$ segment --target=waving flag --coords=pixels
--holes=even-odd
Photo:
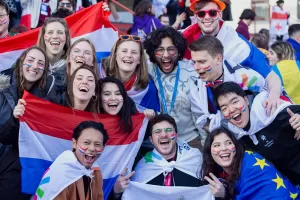
[[[215,199],[209,188],[209,186],[207,185],[199,187],[177,187],[179,186],[173,187],[159,186],[141,183],[139,183],[131,181],[128,187],[122,197],[122,200],[139,200],[143,199],[168,200],[213,200]]]
[[[115,27],[110,23],[106,12],[102,8],[102,2],[95,5],[82,10],[66,18],[68,25],[71,34],[72,42],[78,39],[83,37],[88,39],[92,41],[96,49],[97,59],[99,62],[101,58],[109,55],[112,47],[118,38],[118,33]],[[10,68],[24,50],[36,44],[40,28],[39,28],[20,34],[16,36],[0,40],[0,71]]]
[[[72,138],[72,130],[82,121],[90,120],[102,122],[108,132],[109,138],[103,153],[98,161],[104,180],[103,190],[105,195],[106,200],[115,182],[119,175],[125,167],[131,170],[135,158],[143,140],[147,123],[147,119],[144,119],[144,115],[136,115],[132,117],[133,125],[133,132],[129,134],[124,134],[119,131],[119,117],[106,115],[98,115],[94,113],[79,111],[75,111],[70,108],[60,106],[36,97],[26,92],[25,91],[23,98],[27,102],[25,115],[20,120],[19,147],[20,160],[22,168],[22,192],[30,194],[34,194],[38,187],[42,177],[45,172],[57,157],[66,150],[72,150],[71,140]]]

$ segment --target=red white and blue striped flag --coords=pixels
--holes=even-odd
[[[106,12],[102,8],[102,2],[82,10],[66,18],[67,23],[71,34],[72,42],[78,39],[83,37],[88,39],[95,45],[97,57],[97,61],[99,62],[101,58],[105,57],[109,55],[112,47],[118,38],[118,33],[115,27],[110,23]],[[24,50],[36,44],[40,28],[39,28],[20,34],[16,36],[5,39],[0,40],[0,72],[11,67]]]
[[[22,168],[22,191],[29,194],[34,194],[38,187],[44,173],[58,156],[66,150],[71,150],[72,146],[71,142],[73,129],[82,121],[91,120],[103,123],[109,135],[109,139],[101,156],[97,161],[100,167],[104,181],[103,191],[106,200],[117,178],[124,168],[131,170],[135,158],[143,140],[148,120],[141,114],[132,116],[133,128],[133,132],[129,134],[122,133],[118,130],[119,126],[119,116],[103,115],[81,111],[75,111],[70,108],[61,106],[36,97],[26,92],[25,91],[23,98],[27,102],[25,115],[20,118],[19,147],[20,160]]]

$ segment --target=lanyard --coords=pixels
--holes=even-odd
[[[160,94],[162,99],[164,112],[166,114],[168,114],[167,103],[166,105],[166,100],[165,96],[161,79],[161,76],[159,72],[159,68],[160,67],[156,66],[156,77],[158,81],[159,89]],[[178,66],[176,74],[175,86],[174,86],[172,98],[171,102],[170,115],[171,113],[175,103],[175,100],[177,95],[178,81],[179,83],[180,66],[178,62]]]

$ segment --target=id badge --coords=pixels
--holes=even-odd
[[[41,6],[41,14],[47,16],[48,16],[48,5],[44,3],[42,3]]]

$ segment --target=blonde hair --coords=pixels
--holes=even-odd
[[[274,43],[273,43],[270,48],[276,53],[279,60],[279,61],[284,60],[295,60],[295,52],[293,48],[288,42],[279,41]]]
[[[119,39],[114,45],[111,51],[111,55],[106,59],[103,60],[103,65],[105,72],[107,76],[111,76],[120,79],[119,70],[119,69],[116,58],[117,58],[117,53],[116,53],[120,44],[127,41],[133,41],[138,43],[140,47],[140,64],[137,65],[136,70],[136,74],[137,78],[134,84],[137,90],[138,89],[142,89],[146,88],[149,80],[147,64],[144,51],[141,42],[139,42],[132,40],[121,40]]]
[[[99,77],[98,76],[98,66],[97,62],[95,46],[93,44],[90,40],[83,38],[79,38],[81,39],[76,40],[71,46],[69,49],[69,50],[67,54],[67,58],[66,61],[67,59],[66,68],[67,78],[68,80],[71,76],[70,72],[71,70],[71,65],[69,61],[70,61],[70,55],[72,50],[74,46],[81,42],[86,42],[91,46],[93,53],[92,51],[93,55],[93,66],[92,66],[97,77],[97,81]]]
[[[37,46],[41,48],[46,52],[46,46],[44,38],[45,33],[47,25],[51,23],[57,22],[61,23],[64,27],[65,29],[66,41],[65,45],[63,49],[64,51],[64,55],[63,53],[62,58],[66,59],[67,53],[71,45],[71,38],[68,26],[65,20],[61,18],[55,18],[49,17],[51,18],[46,18],[46,19],[39,33],[37,44]]]

